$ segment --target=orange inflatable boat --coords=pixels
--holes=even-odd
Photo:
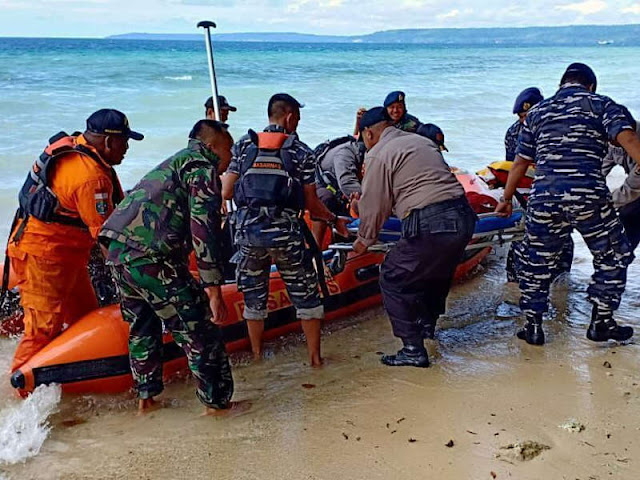
[[[125,391],[132,386],[128,355],[128,324],[123,321],[118,305],[113,305],[99,309],[81,318],[35,355],[11,376],[11,384],[24,396],[39,385],[57,383],[62,385],[63,391],[77,393],[112,393]],[[372,252],[361,254],[338,252],[343,268],[328,281],[330,296],[324,299],[327,322],[381,303],[378,280],[379,268],[385,254]],[[265,339],[271,339],[300,329],[300,323],[295,317],[295,312],[279,274],[274,270],[271,276],[269,302],[269,316],[265,325]],[[223,287],[223,295],[230,315],[221,328],[229,353],[249,347],[246,326],[242,316],[243,298],[233,282]],[[476,211],[483,212],[496,201],[485,184],[474,175],[461,171],[456,174],[470,196],[469,200]],[[461,280],[490,253],[491,247],[485,243],[490,234],[482,236],[473,241],[479,244],[478,248],[469,247],[456,272],[455,279]],[[164,338],[164,376],[169,377],[178,371],[187,369],[185,356],[168,333]]]

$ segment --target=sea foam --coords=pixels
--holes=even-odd
[[[164,78],[168,80],[181,81],[190,81],[192,80],[192,76],[190,75],[184,75],[182,76],[165,76]]]
[[[38,454],[51,429],[48,420],[49,416],[57,411],[57,407],[61,398],[61,387],[57,385],[42,386],[37,388],[26,400],[3,412],[0,417],[0,464],[13,464],[19,462],[23,462],[27,459]]]

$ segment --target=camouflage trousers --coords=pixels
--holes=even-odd
[[[230,364],[219,328],[210,321],[211,315],[206,295],[189,272],[187,265],[174,265],[154,259],[143,257],[126,264],[113,266],[114,276],[119,288],[121,297],[121,309],[124,320],[130,323],[129,345],[130,363],[138,396],[143,399],[155,396],[163,390],[163,325],[172,335],[175,342],[186,353],[189,367],[197,382],[196,395],[202,403],[211,408],[226,408],[232,396],[234,387]]]
[[[239,290],[243,292],[245,305],[243,317],[247,320],[265,320],[268,314],[267,307],[269,288],[269,280],[272,261],[276,264],[279,273],[286,286],[290,298],[297,311],[297,317],[303,320],[324,318],[324,309],[319,295],[317,274],[301,240],[293,240],[285,247],[270,248],[241,246],[236,255],[237,263],[237,285]]]
[[[627,268],[634,257],[620,221],[611,202],[593,203],[581,203],[542,202],[535,204],[530,204],[527,213],[525,243],[519,280],[522,295],[520,302],[521,307],[528,319],[538,318],[547,311],[550,286],[556,272],[559,260],[573,228],[580,233],[593,256],[594,272],[587,290],[588,299],[603,314],[610,313],[618,308],[626,285]]]

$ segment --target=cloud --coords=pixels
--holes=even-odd
[[[460,9],[454,9],[444,14],[437,15],[438,20],[443,20],[457,17],[460,13]]]
[[[607,8],[608,6],[607,2],[600,0],[585,0],[585,1],[562,5],[556,7],[557,10],[568,11],[574,11],[579,13],[583,15],[590,15],[601,12]]]
[[[624,13],[629,13],[637,15],[640,15],[640,3],[636,3],[636,4],[631,5],[628,7],[622,9],[623,14]]]

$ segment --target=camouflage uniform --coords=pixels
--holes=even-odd
[[[618,307],[625,288],[627,267],[634,257],[611,202],[611,197],[602,172],[602,162],[606,153],[607,141],[616,137],[621,131],[632,128],[620,107],[607,97],[588,92],[586,88],[575,84],[568,84],[561,87],[555,96],[538,104],[530,110],[519,137],[517,155],[536,163],[536,173],[528,204],[525,245],[527,254],[523,261],[523,269],[519,279],[522,293],[521,306],[530,321],[539,321],[546,310],[553,269],[572,228],[580,232],[593,255],[594,273],[587,291],[589,300],[602,315],[609,315]]]
[[[220,255],[221,203],[220,185],[217,173],[218,158],[199,141],[191,139],[187,147],[166,160],[150,172],[134,187],[105,224],[100,234],[101,242],[109,244],[108,263],[112,264],[122,299],[121,307],[124,320],[131,323],[129,344],[131,368],[139,398],[149,398],[162,392],[162,325],[171,332],[176,342],[187,354],[190,368],[197,380],[197,396],[206,406],[225,409],[233,393],[233,382],[228,359],[218,326],[212,324],[207,298],[202,287],[217,286],[224,282]],[[199,285],[188,271],[188,254],[194,249],[200,280]]]
[[[245,320],[263,320],[267,318],[267,305],[271,260],[275,263],[288,291],[290,299],[296,308],[298,319],[316,319],[324,317],[324,311],[318,290],[318,279],[309,254],[306,250],[298,212],[292,210],[273,207],[262,207],[258,210],[241,208],[233,215],[236,231],[235,244],[240,247],[233,260],[237,263],[237,285],[239,290],[243,292],[245,301],[244,316]],[[292,174],[303,185],[315,184],[315,161],[313,153],[307,145],[296,139],[290,151],[295,170]],[[232,161],[227,171],[239,175],[241,163],[246,160],[247,150],[251,143],[250,137],[243,137],[234,145]],[[263,131],[285,133],[284,129],[276,125],[270,125]]]
[[[506,133],[504,141],[506,154],[504,159],[511,162],[515,160],[516,151],[518,143],[518,137],[522,129],[523,123],[518,120],[513,124],[509,128]]]
[[[403,117],[395,124],[395,127],[407,132],[416,133],[418,129],[423,123],[416,117],[407,113],[405,113]]]

